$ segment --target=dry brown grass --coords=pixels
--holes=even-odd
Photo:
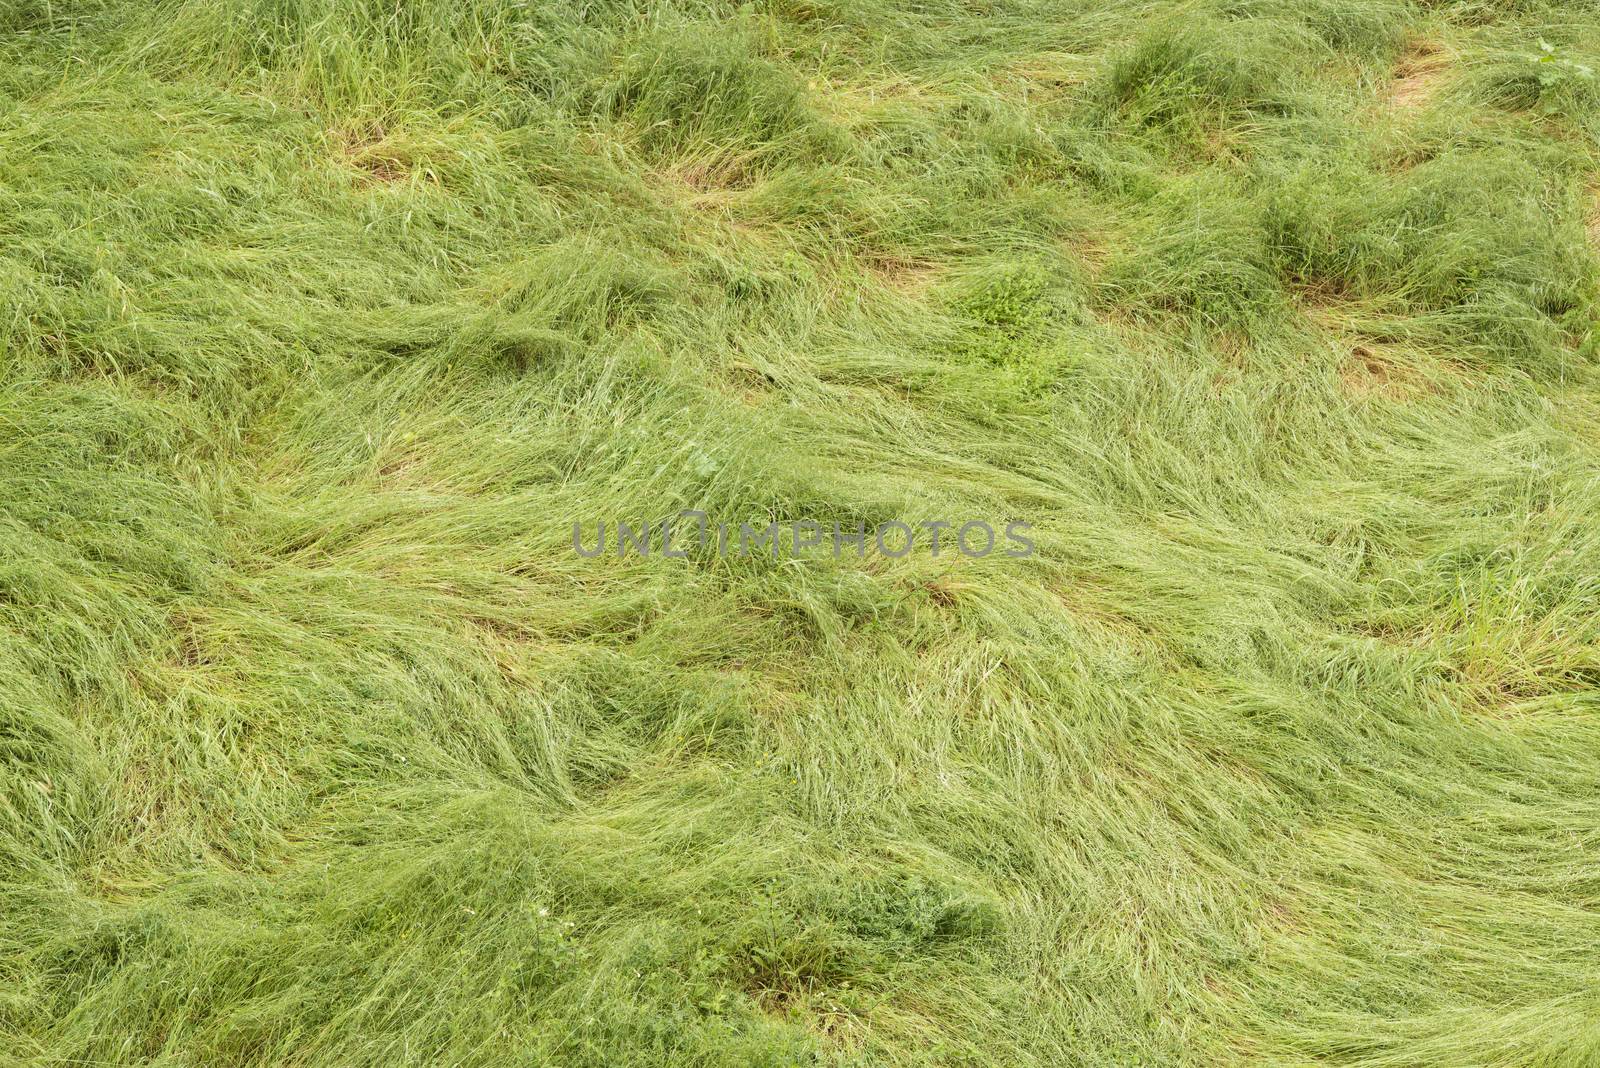
[[[1426,40],[1417,40],[1406,47],[1392,73],[1392,79],[1384,94],[1386,103],[1393,110],[1413,110],[1427,106],[1447,79],[1450,56],[1438,43]]]
[[[650,183],[677,199],[702,207],[719,205],[732,193],[749,187],[752,179],[747,159],[734,155],[708,155],[689,157],[674,161],[673,165],[650,172]]]
[[[1340,382],[1346,394],[1353,397],[1379,396],[1396,399],[1402,399],[1426,391],[1426,383],[1417,377],[1414,368],[1396,359],[1393,351],[1378,343],[1357,343],[1351,347],[1350,353],[1339,372]]]
[[[869,257],[864,264],[876,282],[904,296],[921,297],[936,283],[941,273],[941,266],[928,259],[884,255]]]
[[[357,171],[365,183],[392,183],[402,181],[410,175],[410,169],[399,155],[387,148],[387,131],[381,123],[372,123],[358,128],[340,128],[329,131],[329,137],[341,162]]]
[[[746,406],[759,407],[781,391],[780,383],[768,373],[753,365],[743,361],[737,361],[729,366],[725,386],[728,393]]]
[[[1461,372],[1451,362],[1373,334],[1374,314],[1352,295],[1320,288],[1304,287],[1295,292],[1300,311],[1311,330],[1339,355],[1338,376],[1343,393],[1352,399],[1412,400],[1440,391],[1443,384]]]

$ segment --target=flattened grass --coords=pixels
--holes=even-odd
[[[17,1064],[304,1065],[1588,1065],[1600,1058],[1600,726],[1600,541],[1593,50],[1600,19],[1570,4],[1372,0],[744,5],[85,0],[0,6],[0,1045]],[[571,523],[661,521],[685,508],[737,522],[1028,519],[1034,558],[580,558]]]

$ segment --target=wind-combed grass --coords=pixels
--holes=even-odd
[[[240,0],[10,0],[0,16],[0,1061],[28,1066],[969,1065],[1593,1066],[1600,1055],[1600,419],[1596,13],[1542,0],[999,0],[986,4]],[[1035,556],[594,557],[573,552],[572,524],[658,523],[688,508],[727,523],[1028,520]]]

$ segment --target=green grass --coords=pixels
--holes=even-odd
[[[596,0],[0,0],[0,1062],[22,1066],[1225,1065],[1550,1068],[1600,1065],[1600,427],[1600,9],[1538,0],[1106,0],[635,2]],[[1028,519],[1035,557],[583,559],[571,550],[571,523],[660,521],[684,508],[728,522]]]

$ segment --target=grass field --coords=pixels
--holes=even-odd
[[[766,0],[749,4],[583,0],[0,0],[0,1063],[9,1066],[1304,1066],[1600,1066],[1600,6],[1586,0]],[[1034,555],[577,554],[572,524],[659,522],[688,508],[724,523],[1030,522]]]

